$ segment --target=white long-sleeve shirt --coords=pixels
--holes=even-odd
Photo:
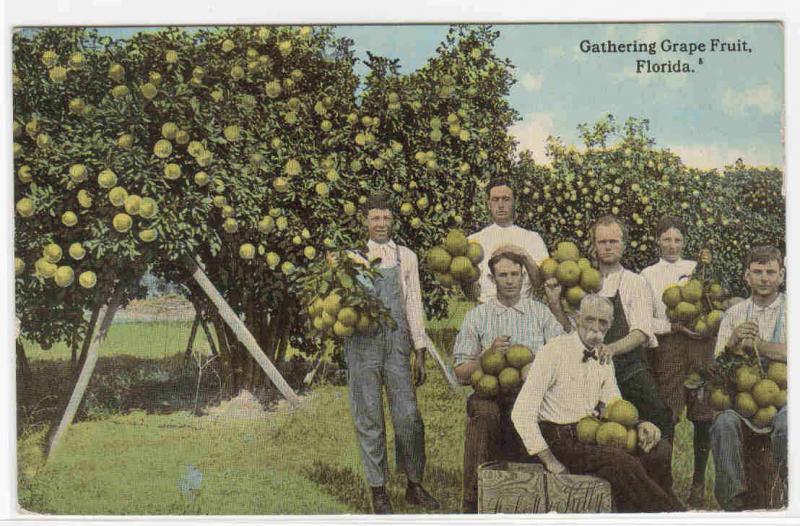
[[[512,410],[511,418],[529,454],[535,455],[548,448],[540,429],[539,422],[544,421],[559,424],[571,424],[592,413],[599,402],[607,403],[620,395],[612,361],[602,365],[595,359],[583,360],[583,352],[586,348],[576,331],[557,337],[542,347],[537,354]]]
[[[396,255],[399,251],[399,260],[401,280],[400,285],[403,293],[406,316],[410,333],[416,349],[424,348],[429,346],[429,339],[425,331],[424,320],[424,311],[421,296],[418,259],[415,253],[406,247],[397,245],[394,241],[390,240],[386,243],[380,243],[370,240],[367,244],[367,257],[370,261],[380,256],[381,260],[379,267],[384,268],[390,268],[396,265]]]
[[[725,312],[722,318],[717,336],[715,351],[715,356],[722,353],[736,327],[747,321],[754,321],[758,325],[760,338],[764,341],[772,343],[786,343],[786,312],[785,307],[786,297],[784,293],[779,293],[774,301],[769,305],[762,307],[755,305],[751,297],[733,306]]]
[[[479,264],[480,276],[479,280],[480,290],[479,302],[483,303],[496,296],[496,287],[490,277],[488,262],[493,252],[499,247],[505,244],[511,244],[516,245],[525,250],[538,265],[550,255],[541,236],[537,233],[523,228],[516,225],[502,226],[493,223],[468,237],[469,241],[474,241],[480,244],[484,252],[484,260]],[[529,296],[531,285],[526,272],[523,278],[522,291],[523,298]]]
[[[689,260],[680,259],[673,263],[660,258],[659,262],[642,270],[640,274],[646,279],[652,290],[654,311],[653,320],[653,327],[655,335],[667,334],[671,333],[671,323],[666,314],[666,306],[661,299],[664,291],[668,287],[673,284],[684,284],[692,274],[697,266],[697,262]]]
[[[648,337],[648,342],[644,345],[650,348],[657,347],[657,341],[653,329],[653,296],[650,286],[643,276],[621,267],[615,271],[604,277],[600,295],[610,299],[619,291],[623,309],[630,331],[638,329]]]

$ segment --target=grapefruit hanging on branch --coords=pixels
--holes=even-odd
[[[324,339],[342,340],[355,335],[372,335],[382,327],[396,328],[396,322],[392,319],[388,310],[374,294],[375,280],[381,276],[377,267],[379,260],[368,262],[361,257],[350,254],[331,253],[327,258],[309,264],[306,275],[298,280],[301,290],[301,299],[308,317],[310,335]]]

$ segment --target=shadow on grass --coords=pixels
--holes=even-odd
[[[316,460],[306,471],[305,476],[317,484],[327,493],[331,495],[340,502],[352,508],[357,514],[371,514],[371,505],[364,482],[360,475],[348,468],[338,467]]]
[[[161,359],[147,359],[127,355],[99,358],[98,362],[75,421],[89,420],[140,409],[152,414],[166,414],[178,411],[194,411],[196,391],[198,408],[221,402],[223,394],[220,379],[213,367],[207,367],[203,372],[199,390],[197,390],[198,367],[194,361],[185,359],[181,353]],[[32,361],[30,377],[26,380],[17,379],[17,433],[49,427],[60,415],[65,400],[70,396],[74,381],[69,361]]]

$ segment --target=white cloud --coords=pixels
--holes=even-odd
[[[776,166],[783,169],[783,160],[768,153],[758,146],[754,145],[744,148],[732,148],[717,144],[693,144],[691,145],[669,145],[670,150],[679,155],[687,166],[700,169],[711,169],[716,168],[721,169],[725,166],[733,163],[740,157],[747,165],[758,166]]]
[[[543,75],[535,75],[529,72],[524,72],[521,77],[521,83],[524,88],[528,91],[532,92],[536,92],[540,90],[542,86],[543,80]]]
[[[737,91],[730,88],[723,93],[722,100],[723,108],[725,112],[731,115],[736,115],[744,113],[746,109],[752,107],[765,114],[770,115],[774,115],[781,111],[782,101],[779,95],[770,85],[762,84],[762,85],[746,89],[741,91]]]
[[[555,135],[555,124],[552,114],[544,113],[532,113],[525,116],[522,121],[510,127],[509,132],[518,142],[518,151],[526,150],[530,150],[535,160],[540,163],[546,163],[547,159],[545,154],[546,142],[548,136]]]

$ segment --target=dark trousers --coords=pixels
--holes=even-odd
[[[690,373],[702,370],[714,363],[713,347],[714,339],[695,340],[679,333],[659,336],[659,346],[648,350],[646,355],[663,400],[670,410],[673,422],[677,422],[682,411],[686,407],[686,416],[693,424],[694,465],[693,478],[693,485],[698,486],[704,483],[706,466],[711,448],[710,433],[711,421],[715,413],[698,389],[690,390],[684,386],[685,379]]]
[[[672,412],[673,421],[677,421],[683,409],[687,407],[687,418],[692,421],[711,421],[715,411],[700,397],[696,396],[697,391],[688,389],[683,385],[686,378],[690,373],[700,371],[714,363],[713,346],[713,340],[694,340],[682,334],[659,335],[659,346],[648,350],[646,356],[664,402]]]
[[[671,442],[663,439],[647,454],[638,448],[633,454],[610,446],[589,445],[578,442],[575,424],[559,425],[546,422],[539,422],[542,434],[551,451],[570,473],[592,475],[605,479],[611,486],[617,510],[621,512],[668,512],[685,510],[672,491],[671,458]]]
[[[522,462],[533,460],[528,454],[510,418],[513,401],[483,399],[473,393],[467,401],[467,416],[464,447],[464,466],[462,512],[474,514],[477,510],[477,498],[478,468],[481,464],[489,461],[502,460]]]
[[[674,434],[674,425],[671,413],[662,399],[653,376],[648,368],[641,359],[619,364],[615,363],[617,383],[621,394],[624,399],[630,401],[638,410],[641,419],[652,422],[659,428],[663,438],[671,439]]]

